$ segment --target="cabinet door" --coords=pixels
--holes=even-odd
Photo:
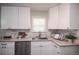
[[[31,55],[40,55],[40,42],[31,42]]]
[[[6,45],[2,45],[0,41],[0,55],[6,55]]]
[[[59,21],[59,26],[58,24],[59,29],[65,29],[70,28],[70,8],[69,4],[62,4],[60,5],[58,11],[59,9],[58,13],[59,11],[58,15],[59,13],[58,17],[59,19],[58,23]]]
[[[12,29],[16,29],[17,28],[18,16],[18,8],[16,7],[12,7],[4,6],[6,7],[2,6],[1,9],[1,28],[4,29],[8,29],[8,28]]]
[[[21,29],[30,29],[30,24],[31,26],[30,21],[30,8],[23,7],[19,7],[19,18],[18,23],[19,21],[18,28]]]
[[[40,49],[41,53],[40,51],[41,55],[52,55],[53,54],[52,51],[53,51],[52,48],[52,42],[41,42],[40,48],[42,49]]]
[[[15,46],[14,42],[0,42],[0,55],[14,55],[15,48],[13,47],[15,47],[14,44]]]
[[[53,48],[54,48],[53,51],[55,54],[56,55],[61,55],[61,50],[59,46],[54,43]]]
[[[79,46],[68,46],[64,47],[61,47],[61,54],[64,55],[79,55]]]
[[[70,23],[71,29],[79,29],[79,5],[77,4],[69,4],[71,5],[70,12],[70,21],[71,19]]]
[[[7,42],[7,50],[6,48],[8,55],[14,55],[15,53],[15,42]]]
[[[49,20],[48,25],[48,29],[58,29],[58,6],[54,7],[49,9]]]

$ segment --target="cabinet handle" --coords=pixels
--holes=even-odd
[[[7,46],[3,47],[1,48],[7,48],[5,47]]]
[[[5,43],[1,43],[1,45],[8,45]]]

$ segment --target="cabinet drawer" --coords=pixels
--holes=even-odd
[[[40,46],[40,42],[31,42],[31,46]]]
[[[13,45],[15,43],[13,42],[0,42],[0,45]]]
[[[0,42],[0,55],[14,55],[15,51],[14,53],[15,49],[15,43],[13,42]]]
[[[1,49],[2,48],[12,48],[10,47],[14,46],[14,42],[0,42]]]

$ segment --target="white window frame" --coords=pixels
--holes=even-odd
[[[44,17],[37,16],[33,16],[32,19],[32,32],[46,32],[46,18]],[[45,27],[44,31],[35,31],[33,28],[33,22],[34,18],[40,18],[38,19],[43,18],[45,19],[45,25],[44,23]]]

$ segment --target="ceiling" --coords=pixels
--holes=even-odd
[[[26,7],[30,7],[32,11],[46,11],[51,7],[53,7],[60,4],[58,3],[0,3],[1,6],[19,6]]]

